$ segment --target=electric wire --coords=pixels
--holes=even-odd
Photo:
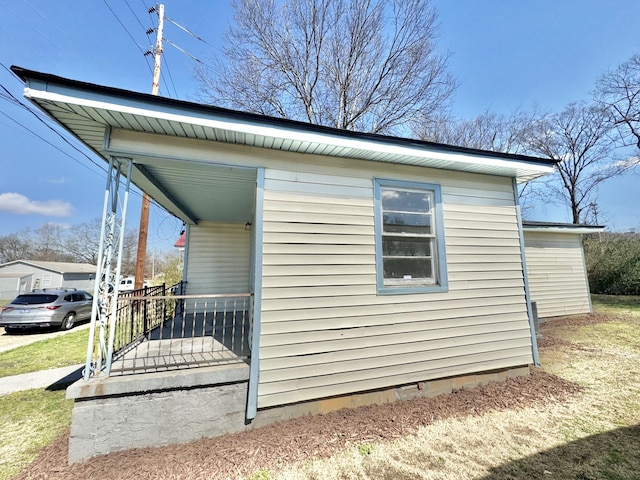
[[[144,26],[142,22],[129,3],[128,0],[124,0],[124,1],[127,6],[129,10],[137,21],[140,26],[141,26],[142,30],[146,32],[148,29]],[[147,33],[147,37],[150,38],[148,34]]]
[[[210,45],[206,41],[197,35],[186,28],[165,15],[165,19],[193,37],[198,40],[208,45]]]
[[[4,90],[6,94],[0,93],[0,97],[12,104],[26,110],[33,115],[42,123],[54,133],[69,146],[89,160],[90,162],[104,173],[107,173],[107,169],[95,161],[85,153],[75,146],[63,135],[45,122],[39,115],[39,113],[33,110],[27,105],[23,103],[12,94],[4,85],[0,84],[0,89]],[[2,111],[0,113],[33,135],[68,157],[94,174],[101,175],[100,173],[93,170],[91,168],[40,135],[30,128],[21,123]],[[137,197],[142,198],[142,193],[132,188],[130,192]],[[161,206],[155,200],[151,199],[151,203],[162,210],[165,209]],[[3,68],[8,69],[4,64],[0,63]]]
[[[153,75],[153,70],[150,65],[145,53],[144,49],[140,46],[124,24],[115,12],[109,5],[106,0],[103,0],[103,4],[104,3],[120,25],[124,30],[131,40],[141,52],[150,71]]]
[[[179,97],[177,90],[174,83],[172,74],[171,73],[171,69],[169,68],[168,61],[167,57],[165,55],[164,61],[166,69],[170,82],[171,86],[172,86],[175,97],[174,98],[178,99]],[[166,80],[163,80],[166,86],[167,83]],[[169,90],[168,86],[167,85],[167,90]]]

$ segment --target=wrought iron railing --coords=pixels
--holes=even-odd
[[[251,354],[252,309],[253,303],[251,294],[191,295],[182,295],[183,284],[163,295],[140,296],[137,290],[119,296],[114,339],[114,353],[111,369],[111,375],[149,372],[247,361]]]
[[[119,293],[116,315],[113,353],[114,359],[118,358],[148,337],[151,332],[171,319],[175,313],[179,301],[175,299],[169,300],[165,297],[173,297],[184,292],[186,282],[181,282],[168,288],[164,285],[143,288]]]

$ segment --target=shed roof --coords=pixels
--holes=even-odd
[[[528,231],[532,232],[536,231],[554,233],[561,233],[576,234],[578,235],[602,232],[605,227],[596,225],[580,224],[562,223],[538,221],[523,220],[522,224],[524,232]]]

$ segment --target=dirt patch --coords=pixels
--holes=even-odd
[[[262,467],[274,472],[280,466],[314,457],[326,457],[345,447],[395,439],[415,433],[418,428],[444,419],[480,415],[489,411],[523,408],[530,405],[562,401],[581,392],[581,387],[533,367],[530,375],[433,398],[425,398],[337,411],[329,414],[304,417],[250,431],[168,447],[137,449],[98,457],[86,463],[66,466],[68,432],[42,451],[33,463],[14,478],[22,480],[31,479],[195,479],[228,479],[249,476]]]

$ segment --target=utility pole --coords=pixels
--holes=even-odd
[[[150,197],[145,193],[143,193],[140,221],[135,274],[135,282],[134,287],[136,290],[142,288],[144,283],[144,277],[149,215],[150,203]],[[162,3],[150,11],[156,10],[158,15],[158,23],[154,56],[154,65],[152,87],[152,95],[158,95],[159,90],[160,78],[161,57],[163,52],[162,39],[163,35],[164,15],[164,5]]]

